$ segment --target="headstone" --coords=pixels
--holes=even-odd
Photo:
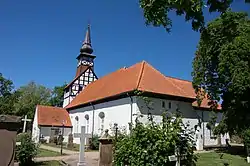
[[[14,166],[15,147],[16,145],[16,136],[17,132],[21,127],[21,118],[16,116],[4,115],[0,115],[0,166]]]
[[[85,126],[82,126],[81,129],[81,133],[74,133],[74,137],[76,138],[80,138],[80,150],[79,157],[79,161],[77,165],[78,166],[86,166],[85,159],[84,161],[85,153],[84,155],[85,149]]]
[[[202,135],[198,129],[195,134],[196,136],[196,150],[198,151],[202,151],[204,149],[203,144],[203,140]]]
[[[26,130],[26,126],[27,124],[25,123],[30,122],[31,122],[31,119],[29,119],[28,120],[27,115],[25,115],[24,119],[21,120],[24,121],[23,130],[23,134]]]
[[[168,156],[169,161],[174,162],[175,161],[176,162],[175,166],[179,166],[182,164],[180,164],[182,159],[183,160],[184,160],[186,156],[187,155],[183,154],[180,155],[178,151],[179,151],[178,148],[176,148],[175,153],[174,155]]]
[[[113,144],[112,140],[109,135],[108,132],[108,130],[105,130],[105,132],[103,136],[98,140],[100,141],[99,148],[99,162],[98,166],[112,166],[113,158]]]
[[[68,136],[68,139],[67,148],[73,148],[74,144],[73,143],[73,134],[70,133]]]

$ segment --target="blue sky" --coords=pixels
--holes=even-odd
[[[97,57],[95,61],[95,71],[99,78],[124,66],[130,66],[143,60],[148,62],[165,75],[191,80],[192,62],[199,38],[199,33],[192,31],[190,23],[184,21],[184,17],[179,17],[172,13],[169,15],[173,20],[173,28],[170,34],[163,29],[145,25],[142,10],[140,9],[138,0],[128,0],[124,1],[110,0],[80,0],[70,1],[66,0],[54,1],[45,0],[41,1],[27,0],[18,1],[10,0],[0,0],[0,72],[7,78],[12,80],[17,88],[28,83],[28,82],[33,81],[51,88],[57,85],[61,85],[65,82],[70,82],[75,75],[77,62],[76,58],[79,52],[81,46],[81,42],[84,38],[88,20],[91,24],[91,34],[94,53]],[[250,11],[250,5],[245,5],[242,0],[238,0],[232,6],[234,11]],[[216,14],[210,15],[206,13],[208,21],[215,18]]]

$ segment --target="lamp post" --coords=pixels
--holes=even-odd
[[[65,123],[63,119],[62,124],[62,136],[60,142],[61,140],[61,156],[63,153],[63,143],[64,129],[64,125]]]

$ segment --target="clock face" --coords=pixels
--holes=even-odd
[[[91,62],[88,64],[91,66],[93,66],[93,63]]]
[[[83,65],[87,65],[88,62],[87,61],[83,61],[82,63]]]

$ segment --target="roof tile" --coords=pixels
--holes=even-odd
[[[192,82],[175,78],[165,76],[146,62],[142,60],[142,62],[136,64],[128,68],[124,68],[120,69],[101,78],[87,85],[85,89],[77,96],[75,98],[66,108],[70,108],[78,106],[84,104],[97,101],[106,98],[110,97],[135,90],[140,90],[142,91],[168,95],[188,98],[191,99],[195,99],[196,95],[194,90],[192,86]]]
[[[63,126],[62,124],[64,121],[64,126],[67,127],[72,127],[71,121],[68,113],[66,109],[62,108],[49,106],[37,105],[37,109],[38,125],[55,126]]]

